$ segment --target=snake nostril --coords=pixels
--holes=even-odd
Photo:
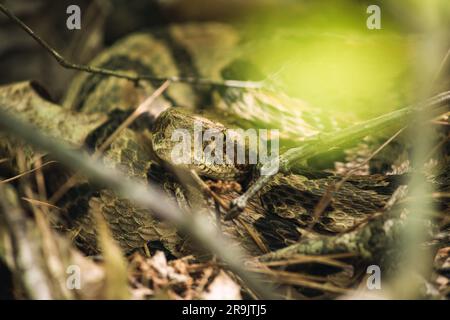
[[[325,225],[329,225],[335,223],[335,220],[333,218],[329,217],[323,217],[319,220]]]

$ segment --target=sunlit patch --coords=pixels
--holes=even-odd
[[[344,2],[329,7],[324,4],[308,5],[306,10],[297,10],[295,15],[287,13],[282,19],[274,17],[268,18],[264,15],[255,18],[259,23],[261,34],[250,25],[251,33],[258,39],[258,46],[248,52],[265,67],[265,72],[269,73],[269,80],[290,94],[299,97],[314,106],[334,113],[352,112],[363,118],[368,118],[407,104],[414,93],[414,77],[412,72],[414,64],[414,56],[411,43],[419,41],[418,37],[403,33],[395,28],[395,19],[383,14],[383,30],[369,30],[366,25],[367,14],[365,5],[359,4],[351,4]]]

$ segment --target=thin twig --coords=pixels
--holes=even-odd
[[[38,169],[36,170],[35,177],[38,192],[40,200],[46,200],[47,198],[47,192],[46,188],[44,175],[42,171],[42,157],[37,157],[36,162],[35,160],[35,165]]]
[[[315,263],[332,266],[339,267],[343,269],[351,267],[350,265],[335,259],[348,258],[355,257],[355,255],[351,253],[345,253],[343,254],[339,254],[318,256],[304,255],[293,256],[288,259],[276,261],[259,262],[266,266],[271,267],[275,267],[292,265],[303,264]]]
[[[431,122],[433,123],[431,124],[446,126],[450,126],[450,123],[448,122],[440,121],[436,120]]]
[[[374,214],[368,216],[363,219],[349,228],[341,232],[340,234],[343,234],[350,233],[358,229],[362,226],[367,224],[383,215],[384,212],[387,212],[391,210],[393,206],[399,202],[405,195],[406,194],[407,186],[405,185],[400,185],[394,192],[388,200],[383,208],[382,212],[377,212]]]
[[[190,170],[193,179],[199,186],[204,193],[213,198],[216,203],[227,212],[229,209],[229,204],[227,203],[210,188],[199,176],[195,170]],[[245,229],[251,238],[255,243],[261,251],[263,253],[267,253],[270,251],[262,240],[259,234],[253,227],[249,225],[242,219],[238,218],[237,220],[240,225]],[[220,219],[218,222],[220,227]]]
[[[436,199],[439,198],[450,198],[450,192],[433,192],[431,196]]]
[[[135,109],[133,113],[124,121],[121,124],[108,138],[98,149],[93,155],[94,159],[100,155],[115,139],[123,130],[127,128],[142,114],[149,111],[152,105],[158,97],[164,93],[164,92],[169,86],[171,82],[167,79],[160,87],[156,89],[150,97],[149,97]]]
[[[255,243],[263,254],[270,252],[269,248],[266,245],[261,238],[260,234],[259,234],[255,228],[247,223],[240,217],[239,216],[236,220],[247,232],[251,238]]]
[[[21,197],[21,199],[34,205],[43,206],[48,207],[54,209],[61,210],[61,208],[52,204],[41,200],[33,199],[25,197]]]
[[[352,177],[355,172],[365,165],[372,159],[397,137],[404,131],[405,127],[403,127],[387,140],[361,163],[357,166],[351,170],[345,175],[336,183],[331,185],[326,191],[314,209],[312,222],[308,225],[308,230],[312,229],[315,223],[323,213],[330,203],[335,193],[338,192],[343,185],[348,179]]]
[[[445,137],[434,146],[428,154],[427,157],[427,159],[431,159],[437,151],[441,149],[441,147],[442,147],[446,144],[450,137],[450,134],[449,134]]]
[[[317,282],[315,281],[325,280],[314,276],[285,271],[266,269],[262,269],[256,268],[251,270],[268,276],[278,283],[281,283],[293,285],[297,285],[302,287],[314,289],[319,290],[326,292],[330,292],[340,294],[347,294],[352,292],[354,290],[338,287],[330,284]]]
[[[439,66],[437,70],[434,75],[433,80],[432,78],[431,84],[434,84],[439,78],[444,67],[448,60],[450,56],[450,47],[441,61]]]
[[[262,82],[243,81],[237,80],[214,80],[191,77],[172,76],[168,77],[159,77],[148,74],[134,74],[127,72],[120,71],[73,63],[67,60],[49,44],[39,36],[28,26],[8,9],[4,5],[0,4],[0,11],[4,13],[11,20],[27,33],[41,46],[54,57],[57,62],[63,67],[68,69],[72,69],[89,73],[126,79],[134,82],[138,82],[142,80],[158,82],[167,82],[165,81],[187,83],[193,85],[240,88],[249,89],[259,89],[264,87]]]
[[[219,196],[213,191],[211,189],[199,176],[195,170],[190,170],[190,173],[193,179],[198,185],[201,189],[202,193],[203,192],[212,198],[225,210],[229,210],[229,205]]]
[[[58,162],[56,161],[49,161],[41,165],[27,171],[25,171],[13,177],[3,180],[0,181],[0,184],[3,184],[11,182],[21,178],[42,168],[50,164]]]

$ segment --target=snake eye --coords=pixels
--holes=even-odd
[[[344,212],[340,211],[336,211],[336,212],[332,214],[337,218],[345,218],[346,214]]]

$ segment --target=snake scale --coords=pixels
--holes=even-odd
[[[282,147],[300,143],[304,138],[334,127],[334,123],[301,101],[261,90],[200,86],[174,82],[152,105],[152,110],[163,111],[155,121],[150,115],[143,115],[128,128],[122,131],[105,152],[103,160],[106,165],[116,168],[144,183],[151,181],[158,184],[182,206],[190,205],[186,192],[170,172],[164,169],[164,163],[169,161],[170,136],[175,128],[191,128],[194,120],[202,121],[206,128],[213,127],[223,130],[228,127],[253,128],[279,128]],[[398,183],[397,177],[371,176],[352,177],[344,183],[316,222],[313,217],[314,208],[329,187],[341,178],[324,174],[318,176],[280,173],[260,193],[258,199],[253,199],[243,217],[261,236],[267,247],[271,249],[281,248],[300,239],[303,229],[312,223],[317,232],[329,234],[342,232],[382,209]],[[212,79],[263,80],[266,70],[252,63],[250,52],[236,30],[227,25],[214,23],[171,25],[172,26],[129,35],[104,51],[90,63],[100,67],[162,77],[177,76]],[[83,145],[92,150],[96,149],[142,101],[153,93],[160,83],[142,81],[137,83],[124,79],[84,73],[80,73],[74,80],[61,107],[40,96],[34,99],[24,99],[22,94],[31,84],[25,83],[10,89],[9,105],[16,105],[15,112],[47,133],[78,147]],[[76,243],[90,254],[97,251],[95,225],[91,213],[94,209],[103,215],[111,228],[114,237],[125,252],[141,248],[147,243],[161,243],[172,255],[179,256],[184,243],[183,238],[174,228],[161,221],[155,220],[149,213],[134,206],[128,200],[117,197],[111,190],[97,188],[82,178],[55,204],[64,210],[62,217],[64,229],[69,230]],[[202,177],[214,180],[237,180],[244,185],[251,179],[252,167],[231,165],[214,168],[199,164],[195,168]],[[46,176],[50,191],[56,191],[64,181],[56,170],[48,170]],[[11,158],[16,143],[10,138],[1,138],[1,153]],[[225,190],[221,196],[228,200],[237,196],[237,191]],[[233,236],[243,243],[242,232],[229,231]],[[27,159],[34,159],[35,153],[25,147]],[[223,221],[225,232],[237,227]],[[14,97],[21,100],[11,104]]]

